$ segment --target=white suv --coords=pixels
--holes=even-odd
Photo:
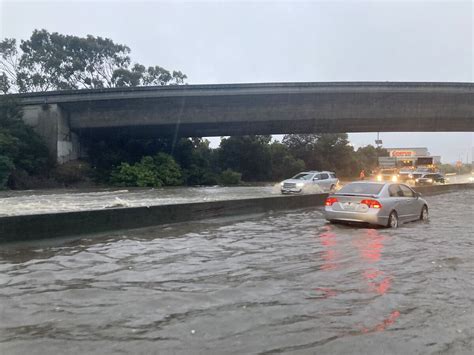
[[[281,189],[281,194],[296,193],[300,193],[304,190],[306,192],[320,192],[333,191],[337,188],[339,181],[334,172],[324,171],[308,171],[306,172],[302,172],[289,179],[285,180],[280,183]]]

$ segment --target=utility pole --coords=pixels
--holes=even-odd
[[[380,141],[379,132],[377,132],[377,139],[375,141],[377,148],[381,148],[383,143],[381,139]]]

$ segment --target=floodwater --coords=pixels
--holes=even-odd
[[[87,191],[83,189],[65,189],[18,191],[0,191],[0,217],[7,216],[67,212],[122,207],[137,207],[172,204],[215,201],[222,200],[280,196],[280,183],[257,186],[246,186],[224,187],[220,186],[204,187],[171,187],[154,189],[150,188],[116,188],[98,189]],[[474,175],[449,176],[450,183],[461,183],[472,182]],[[310,194],[323,192],[318,185],[304,186],[302,193]],[[342,181],[341,186],[346,183]]]
[[[49,213],[99,209],[118,207],[129,207],[148,206],[180,203],[201,202],[245,198],[270,196],[280,192],[275,190],[271,184],[267,186],[235,187],[186,187],[154,189],[150,188],[142,189],[108,189],[88,191],[75,190],[13,191],[3,192],[0,196],[0,216]]]
[[[276,196],[280,195],[280,184],[268,184],[263,186],[247,186],[225,187],[218,186],[208,187],[182,187],[153,189],[149,188],[143,189],[107,189],[87,191],[79,190],[56,190],[6,191],[0,192],[0,216],[24,215],[87,210],[121,207],[135,207],[198,202],[202,202],[235,199],[241,199]],[[322,190],[316,185],[304,189],[303,193],[318,193]]]
[[[325,224],[319,208],[266,214],[113,233],[74,240],[2,245],[0,252],[0,354],[7,354],[259,354],[285,353],[298,354],[472,354],[474,349],[474,254],[473,211],[474,190],[429,197],[431,221],[406,224],[397,230],[360,228]]]

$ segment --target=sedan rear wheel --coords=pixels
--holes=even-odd
[[[388,222],[387,226],[390,228],[398,228],[399,224],[398,216],[396,212],[394,211],[392,211],[389,216]]]
[[[420,216],[420,220],[425,221],[427,221],[429,219],[429,215],[427,206],[425,205],[424,205],[421,212]]]

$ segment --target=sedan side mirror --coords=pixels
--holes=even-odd
[[[415,195],[416,198],[418,198],[422,197],[422,194],[418,192],[416,192]]]

